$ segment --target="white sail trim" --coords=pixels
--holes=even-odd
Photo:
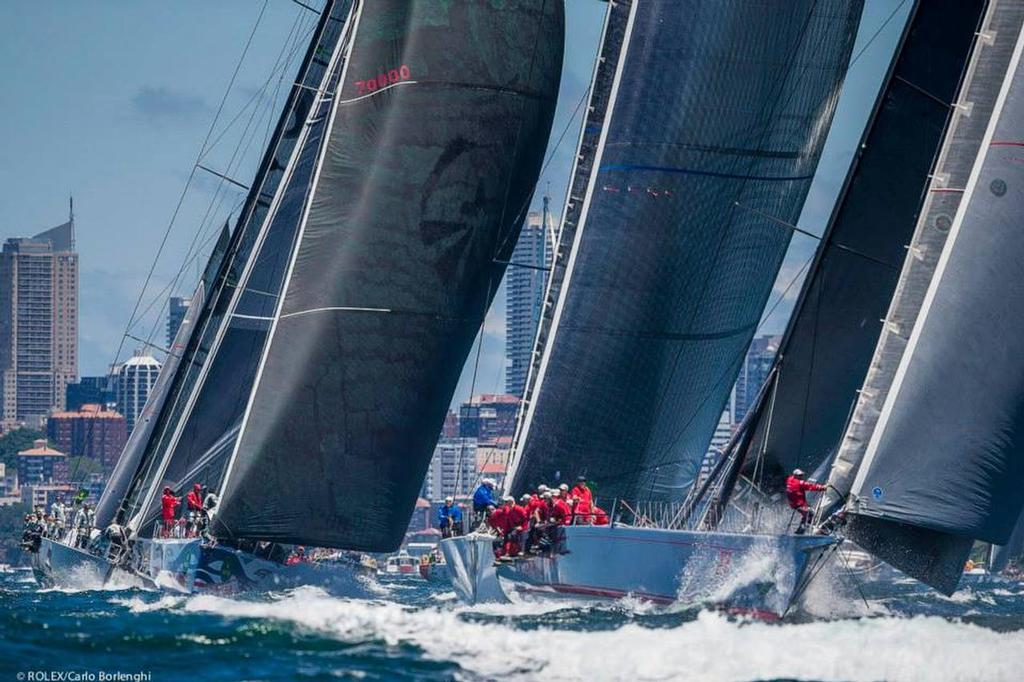
[[[627,59],[636,12],[641,0],[633,0],[624,33],[622,45],[594,158],[581,212],[553,316],[552,322],[532,393],[533,398],[526,406],[525,418],[520,421],[520,428],[515,437],[514,446],[505,480],[507,488],[514,480],[516,471],[522,459],[523,452],[538,401],[536,397],[540,394],[564,308],[581,242],[584,233],[608,133],[610,129],[623,71]],[[563,223],[558,230],[560,243],[568,204],[571,200],[572,182],[570,179],[566,201],[563,208]],[[614,3],[610,3],[605,20],[605,33],[607,29],[608,19]],[[580,139],[582,140],[586,125],[586,115],[584,115]],[[599,51],[596,61],[599,65],[602,56]],[[596,65],[593,77],[596,81],[598,69]],[[593,80],[589,96],[593,97]],[[575,160],[579,161],[579,144]],[[538,324],[538,341],[541,330]],[[530,386],[529,376],[526,386]],[[553,278],[549,278],[549,286]]]
[[[234,446],[217,496],[223,503],[224,495],[232,475],[251,414],[252,408],[261,383],[267,360],[274,341],[287,293],[305,232],[314,194],[319,183],[320,176],[339,107],[336,101],[330,110],[330,119],[325,130],[309,191],[306,197],[299,228],[269,333],[262,352],[260,361]],[[351,32],[346,46],[343,38],[339,43],[339,47],[332,57],[331,66],[326,71],[326,78],[330,78],[336,68],[343,47],[344,55],[344,62],[338,81],[338,91],[343,87],[350,63],[350,57],[355,43],[364,6],[364,2],[358,2],[347,23],[351,24]],[[350,32],[347,26],[342,35]]]
[[[935,271],[924,298],[922,306],[897,369],[892,386],[883,404],[878,421],[869,441],[864,458],[858,470],[851,490],[855,496],[859,496],[872,463],[878,452],[878,447],[899,396],[906,373],[913,360],[916,348],[952,252],[959,237],[962,225],[984,163],[988,155],[995,130],[1001,116],[1005,101],[1015,78],[1024,45],[1024,27],[1019,31],[1015,47],[972,169],[963,198],[958,207],[945,247],[940,255]]]

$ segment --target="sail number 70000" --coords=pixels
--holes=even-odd
[[[357,88],[357,95],[364,95],[398,82],[409,80],[411,76],[410,68],[404,64],[396,69],[391,69],[372,78],[365,80],[354,81]]]

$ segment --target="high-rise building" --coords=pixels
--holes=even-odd
[[[135,355],[117,369],[117,403],[118,411],[125,417],[127,430],[129,435],[134,427],[157,380],[161,367],[161,363],[151,356],[145,355],[143,350],[138,350]]]
[[[84,456],[97,460],[105,467],[114,467],[127,440],[127,429],[125,417],[118,412],[106,410],[101,404],[85,404],[77,411],[53,413],[47,421],[47,436],[59,449],[72,457]]]
[[[472,495],[477,472],[477,443],[475,438],[443,438],[438,442],[421,490],[421,496],[432,501],[442,500],[447,496],[462,497]]]
[[[29,238],[9,238],[0,253],[0,428],[7,429],[21,424],[38,425],[52,409],[65,409],[65,388],[77,378],[78,294],[78,259],[74,249],[74,220],[72,212],[68,222]]]
[[[775,334],[754,338],[746,355],[734,388],[735,409],[733,416],[733,423],[739,423],[743,419],[753,404],[770,370],[782,337]]]
[[[78,382],[69,384],[66,389],[66,410],[70,412],[77,411],[85,405],[100,405],[106,407],[112,407],[116,402],[114,381],[109,375],[81,377]]]
[[[167,347],[170,348],[174,345],[174,339],[190,307],[191,299],[174,296],[169,298],[169,303],[167,325]]]
[[[511,438],[514,434],[519,401],[515,395],[483,394],[471,398],[461,404],[458,422],[459,436],[463,438],[474,438],[481,442],[494,442],[501,438]]]
[[[542,313],[547,276],[552,260],[552,242],[555,228],[549,209],[549,197],[545,196],[543,200],[543,210],[539,212],[530,212],[525,220],[507,270],[506,287],[506,361],[505,392],[515,396],[522,396],[526,382],[538,324]]]

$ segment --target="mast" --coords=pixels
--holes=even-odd
[[[780,491],[784,477],[795,468],[814,471],[835,453],[880,334],[882,325],[926,192],[986,2],[982,0],[943,0],[918,3],[912,8],[838,198],[773,361],[775,383],[771,419],[758,410],[749,427],[755,430],[742,455],[749,473],[756,464],[769,492]]]
[[[994,0],[990,4],[923,211],[874,358],[830,478],[834,491],[825,504],[846,496],[847,534],[868,551],[946,594],[956,589],[966,557],[976,539],[999,544],[1007,541],[1024,504],[1019,482],[1024,476],[1024,425],[1019,415],[1024,412],[1019,389],[1024,375],[1015,313],[1021,304],[1017,293],[1024,242],[1014,236],[1017,217],[1024,208],[1018,162],[1005,148],[1024,138],[1024,78],[1020,60],[1024,42],[1024,1]]]
[[[788,245],[791,232],[778,226],[796,221],[814,173],[848,62],[861,7],[860,2],[672,3],[641,0],[611,5],[588,114],[546,303],[551,306],[538,332],[535,362],[515,441],[511,488],[516,492],[557,477],[585,473],[608,498],[678,500],[694,480]]]

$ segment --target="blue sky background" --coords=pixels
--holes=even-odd
[[[288,0],[177,0],[171,3],[152,0],[4,0],[0,5],[0,129],[6,133],[0,170],[0,239],[33,234],[66,220],[69,192],[74,194],[80,271],[80,374],[102,374],[114,355],[180,198],[186,191],[141,303],[145,313],[133,324],[132,334],[163,343],[167,295],[190,293],[213,233],[244,199],[241,191],[201,171],[187,181],[236,67],[241,64],[200,162],[248,184],[317,17]],[[910,0],[868,0],[841,104],[799,226],[818,234],[823,229],[910,6]],[[566,65],[552,140],[565,136],[561,145],[549,150],[551,161],[539,187],[550,188],[554,209],[560,209],[580,121],[571,117],[589,82],[605,4],[596,0],[567,0]],[[475,392],[499,392],[503,389],[504,293],[501,289],[486,323]],[[796,234],[775,289],[780,294],[813,254],[816,240]],[[798,286],[794,284],[787,299],[762,326],[762,333],[781,332]],[[469,395],[472,370],[468,367],[455,399]],[[139,343],[127,341],[121,358]]]

